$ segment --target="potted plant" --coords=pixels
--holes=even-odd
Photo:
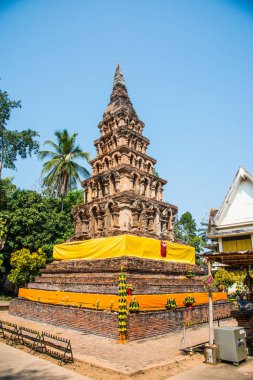
[[[191,278],[195,276],[195,274],[193,270],[188,270],[187,274],[186,275],[187,278]]]
[[[195,298],[192,296],[187,296],[184,300],[183,302],[186,307],[192,308],[196,302]]]
[[[132,284],[127,284],[127,291],[126,289],[127,295],[132,295],[135,289],[134,285]]]
[[[169,298],[166,303],[165,306],[166,309],[175,309],[177,307],[176,300],[173,298]]]
[[[129,305],[129,312],[131,313],[135,313],[139,312],[140,308],[139,303],[136,301],[135,297],[132,297],[132,300]]]

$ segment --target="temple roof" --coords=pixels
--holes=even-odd
[[[251,251],[242,251],[240,252],[237,251],[233,252],[219,252],[221,253],[213,252],[208,252],[203,254],[203,257],[207,258],[210,262],[216,262],[235,267],[241,267],[245,266],[246,267],[250,265],[253,265],[253,252]]]
[[[213,208],[210,213],[209,226],[207,236],[211,238],[215,236],[237,235],[240,234],[252,233],[253,225],[253,176],[241,166],[237,172],[231,185],[219,210]]]

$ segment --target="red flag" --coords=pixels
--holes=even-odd
[[[165,242],[161,242],[161,255],[162,257],[166,257],[167,251],[167,246]]]

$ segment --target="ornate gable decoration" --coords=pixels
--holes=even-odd
[[[253,176],[242,167],[240,167],[236,174],[231,186],[219,210],[214,214],[212,222],[217,228],[222,227],[237,226],[253,223]]]

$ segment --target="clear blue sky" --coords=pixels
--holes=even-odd
[[[79,133],[80,145],[94,156],[93,140],[99,137],[98,124],[109,100],[116,63],[120,63],[131,99],[140,118],[146,125],[143,134],[151,140],[148,153],[158,160],[157,169],[161,177],[168,180],[165,191],[165,200],[178,206],[180,215],[189,209],[198,222],[209,213],[210,207],[219,207],[240,164],[253,173],[252,148],[253,132],[253,2],[241,0],[156,0],[108,1],[98,0],[24,0],[10,1],[0,0],[1,59],[0,64],[1,89],[8,91],[11,99],[22,99],[22,109],[15,110],[8,128],[23,129],[30,128],[39,131],[41,144],[47,139],[53,139],[54,130],[66,128]],[[17,163],[17,172],[4,171],[4,176],[13,175],[15,183],[21,188],[38,189],[42,164],[34,157]]]

